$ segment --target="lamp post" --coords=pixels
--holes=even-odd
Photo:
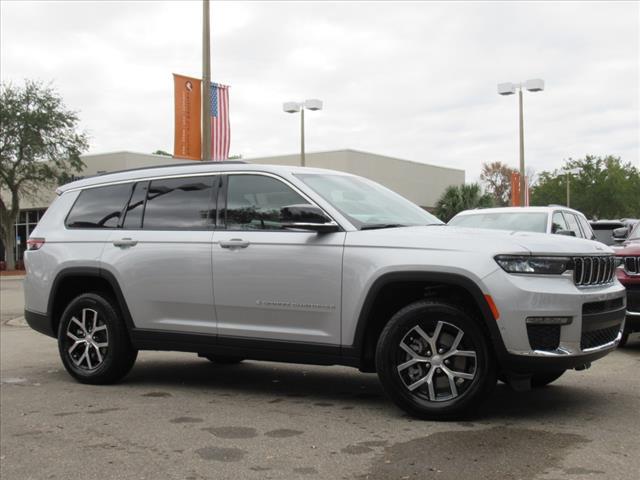
[[[527,90],[533,92],[544,91],[544,81],[541,79],[532,79],[519,83],[501,83],[497,85],[498,94],[506,96],[507,95],[515,94],[517,88],[519,95],[519,146],[520,168],[520,202],[521,206],[525,206],[525,190],[526,186],[525,177],[524,146],[523,108],[523,87]]]
[[[566,181],[566,206],[570,208],[570,179],[572,174],[576,174],[580,172],[580,169],[576,168],[572,169],[570,169],[565,171]]]
[[[323,107],[323,101],[316,99],[308,99],[303,102],[285,102],[283,105],[283,111],[287,113],[295,113],[300,112],[301,124],[301,143],[300,164],[304,167],[306,163],[305,156],[305,137],[304,114],[304,109],[314,111],[321,110]]]

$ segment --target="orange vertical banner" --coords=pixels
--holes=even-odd
[[[199,79],[173,74],[174,78],[175,125],[174,128],[174,157],[195,160],[201,160],[201,80]]]
[[[520,206],[520,174],[517,172],[512,172],[511,177],[511,200],[512,206]]]

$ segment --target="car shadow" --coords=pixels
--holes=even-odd
[[[250,396],[262,398],[266,404],[286,401],[321,405],[326,404],[340,408],[369,408],[381,410],[393,418],[409,418],[388,400],[375,374],[363,374],[354,369],[339,367],[313,367],[299,365],[246,361],[237,365],[215,365],[203,359],[190,359],[186,361],[170,361],[165,359],[140,361],[122,383],[125,388],[164,390],[187,393],[209,394],[222,397]],[[535,419],[547,421],[560,421],[574,415],[588,417],[603,407],[616,408],[616,403],[623,401],[605,388],[597,389],[585,382],[584,386],[566,385],[561,378],[556,384],[526,392],[516,392],[500,382],[480,410],[464,420],[493,421],[498,420],[516,424],[518,420]]]

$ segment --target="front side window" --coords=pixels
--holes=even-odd
[[[562,213],[558,211],[559,212],[554,212],[552,219],[552,228],[551,233],[555,233],[561,230],[568,230],[568,227],[566,222]]]
[[[564,215],[566,219],[568,227],[569,230],[575,233],[576,238],[583,238],[583,237],[582,233],[578,224],[578,222],[574,214],[569,213],[565,212]]]
[[[281,181],[264,175],[229,175],[228,180],[226,214],[226,225],[228,230],[282,230],[281,217],[281,209],[287,206],[305,204],[310,203]]]
[[[208,176],[197,176],[193,177],[152,180],[148,188],[143,220],[143,228],[156,230],[160,229],[173,230],[204,229],[211,227],[215,224],[215,210],[213,204],[214,177]]]
[[[67,228],[117,228],[119,223],[120,217],[131,192],[132,184],[119,184],[108,186],[85,189],[80,194],[69,214],[66,221]]]
[[[125,218],[123,224],[123,228],[128,229],[136,229],[141,228],[142,222],[145,199],[147,194],[149,182],[145,181],[146,182],[139,182],[135,184],[133,191],[125,212]]]

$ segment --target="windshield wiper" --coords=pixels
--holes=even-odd
[[[409,225],[400,224],[384,223],[372,223],[370,224],[365,224],[360,227],[360,230],[366,230],[379,229],[392,228],[405,227]]]

